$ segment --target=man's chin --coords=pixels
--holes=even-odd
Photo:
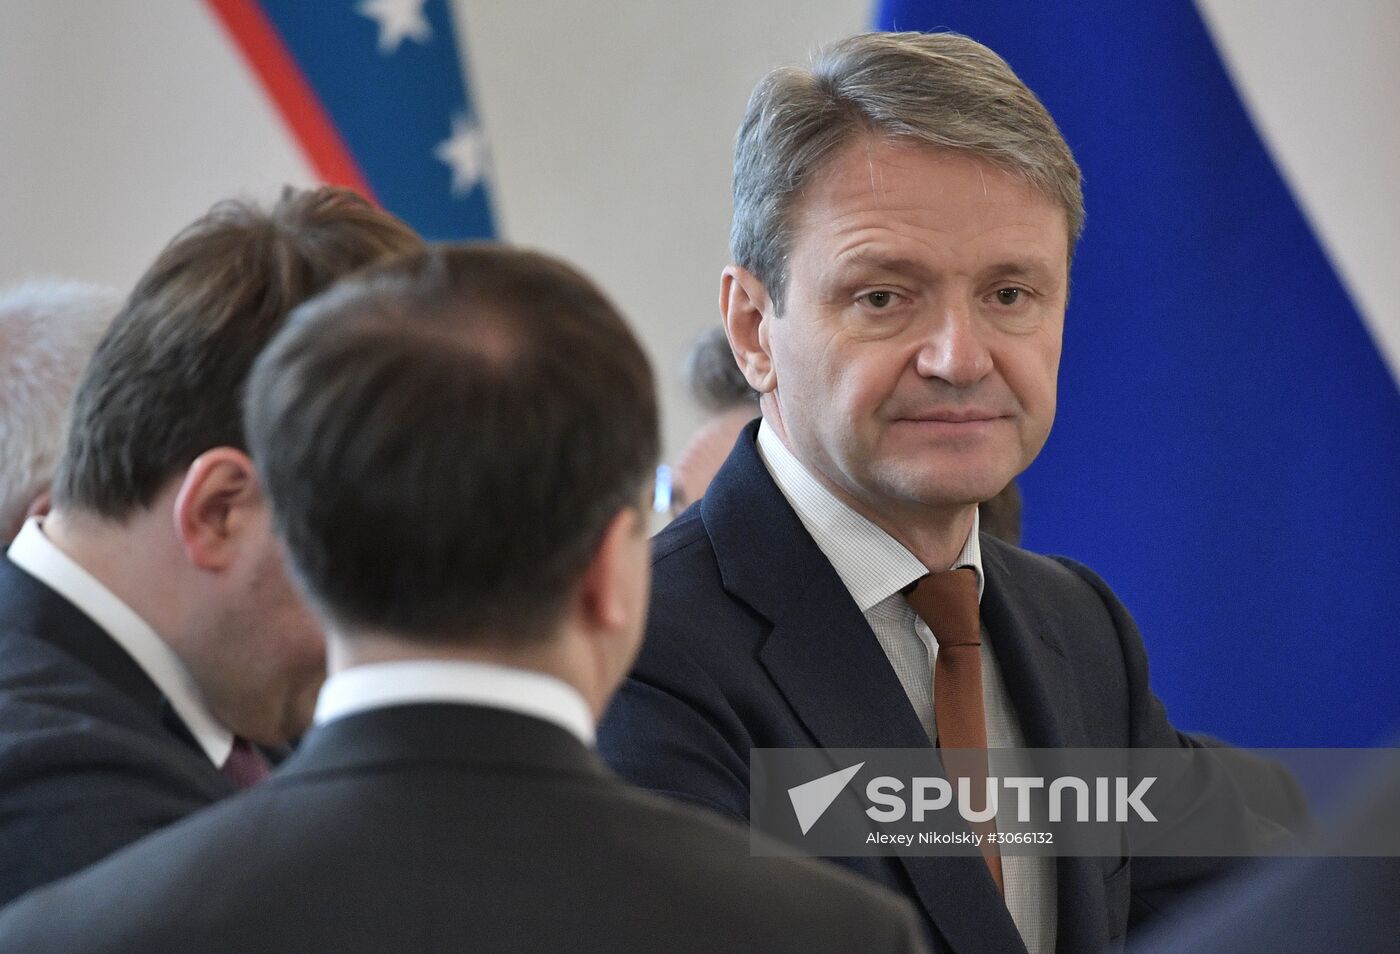
[[[994,474],[986,473],[943,473],[936,475],[919,475],[903,474],[888,482],[887,486],[892,495],[913,505],[934,510],[953,512],[974,507],[997,496],[1014,478],[999,472]]]

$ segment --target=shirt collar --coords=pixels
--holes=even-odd
[[[367,710],[407,704],[450,703],[487,706],[519,713],[558,724],[591,747],[596,732],[594,719],[580,692],[561,680],[537,671],[484,663],[450,660],[409,660],[356,666],[334,673],[321,688],[314,719],[319,724]]]
[[[71,603],[101,628],[135,661],[167,699],[175,713],[189,730],[213,764],[221,768],[233,748],[233,734],[216,719],[208,709],[192,676],[174,651],[145,620],[51,541],[42,531],[42,518],[28,519],[7,552],[10,560]]]
[[[760,424],[757,440],[759,454],[772,477],[821,551],[831,563],[862,613],[930,572],[918,558],[886,532],[834,495],[795,457],[765,420]],[[979,543],[980,515],[975,511],[971,530],[952,568],[968,567],[976,571],[979,601],[985,584]]]

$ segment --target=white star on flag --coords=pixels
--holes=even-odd
[[[420,44],[426,43],[432,36],[432,28],[423,13],[424,0],[365,0],[356,7],[356,11],[364,16],[375,20],[380,27],[379,49],[382,54],[387,55],[395,52],[406,37]]]
[[[470,193],[485,177],[489,160],[486,138],[479,125],[471,117],[457,116],[452,121],[452,136],[435,147],[434,156],[452,169],[452,192],[456,197]]]

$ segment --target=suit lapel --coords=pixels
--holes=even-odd
[[[1044,600],[1037,601],[1008,570],[1003,551],[1005,545],[984,535],[981,541],[986,584],[981,607],[982,618],[1029,748],[1056,748],[1085,744],[1086,737],[1072,677],[1072,671],[1061,636],[1064,626],[1053,606],[1046,606]]]
[[[760,660],[786,700],[821,748],[929,748],[929,741],[877,639],[829,564],[824,575],[812,578],[805,592],[776,625],[760,652]],[[931,857],[901,856],[894,860],[905,868],[930,919],[955,951],[964,953],[1021,951],[1021,939],[980,857],[968,856]]]
[[[701,501],[701,515],[713,544],[725,588],[767,618],[774,627],[759,651],[759,661],[818,747],[829,748],[857,747],[926,748],[930,743],[875,635],[831,565],[808,534],[763,465],[755,446],[757,421],[746,428],[729,459]],[[1023,950],[1021,939],[980,857],[902,857],[895,859],[908,873],[923,908],[949,945],[961,954]]]
[[[93,620],[62,596],[6,558],[0,555],[0,619],[22,632],[58,648],[152,712],[157,713],[162,700],[162,693],[130,655]]]
[[[761,462],[754,444],[758,421],[747,426],[734,451],[701,501],[701,513],[715,551],[725,589],[768,619],[773,628],[759,652],[759,660],[801,721],[822,747],[926,747],[929,741],[880,645],[831,564],[810,537]]]
[[[97,623],[62,596],[0,554],[0,623],[57,648],[150,713],[163,729],[204,757],[203,749],[160,690],[135,660]]]
[[[1066,647],[1072,644],[1057,607],[1027,592],[1006,565],[1006,545],[983,535],[982,542],[986,586],[981,613],[1028,748],[1068,748],[1088,746],[1089,741]],[[1102,864],[1094,858],[1060,857],[1057,863],[1057,946],[1059,950],[1091,950],[1108,937]]]

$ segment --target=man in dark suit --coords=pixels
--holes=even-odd
[[[1127,612],[1100,578],[1073,561],[1036,556],[978,532],[978,505],[999,493],[1040,451],[1051,427],[1072,250],[1084,219],[1078,167],[1045,108],[993,51],[955,35],[873,34],[849,38],[821,52],[810,69],[779,69],[758,84],[740,129],[734,168],[733,262],[724,272],[720,301],[730,346],[760,404],[763,419],[747,428],[702,500],[655,539],[653,602],[645,650],[600,728],[600,752],[627,779],[744,821],[748,817],[750,753],[754,747],[1188,747],[1150,690],[1142,641]],[[917,902],[938,949],[961,952],[1096,950],[1218,867],[1212,860],[1003,857],[990,847],[985,858],[852,858],[844,862]],[[1224,807],[1252,830],[1255,822],[1238,806]],[[1205,781],[1231,789],[1212,769]]]
[[[27,522],[0,562],[0,902],[74,871],[257,780],[268,769],[259,746],[278,747],[305,731],[324,672],[324,637],[285,576],[251,463],[244,452],[239,398],[254,358],[297,304],[348,271],[422,243],[406,226],[347,191],[290,192],[268,213],[243,202],[221,204],[176,237],[142,278],[101,341],[80,381],[57,477],[53,513]]]
[[[590,750],[595,719],[627,671],[641,639],[648,592],[647,498],[659,443],[651,368],[621,317],[587,280],[560,262],[535,254],[478,246],[438,249],[367,275],[309,304],[260,360],[249,389],[248,435],[296,576],[327,623],[330,675],[317,704],[317,726],[272,780],[11,907],[0,919],[0,951],[637,951],[891,952],[921,950],[917,920],[904,902],[835,867],[797,859],[751,857],[747,834],[708,815],[631,789],[609,774]]]

